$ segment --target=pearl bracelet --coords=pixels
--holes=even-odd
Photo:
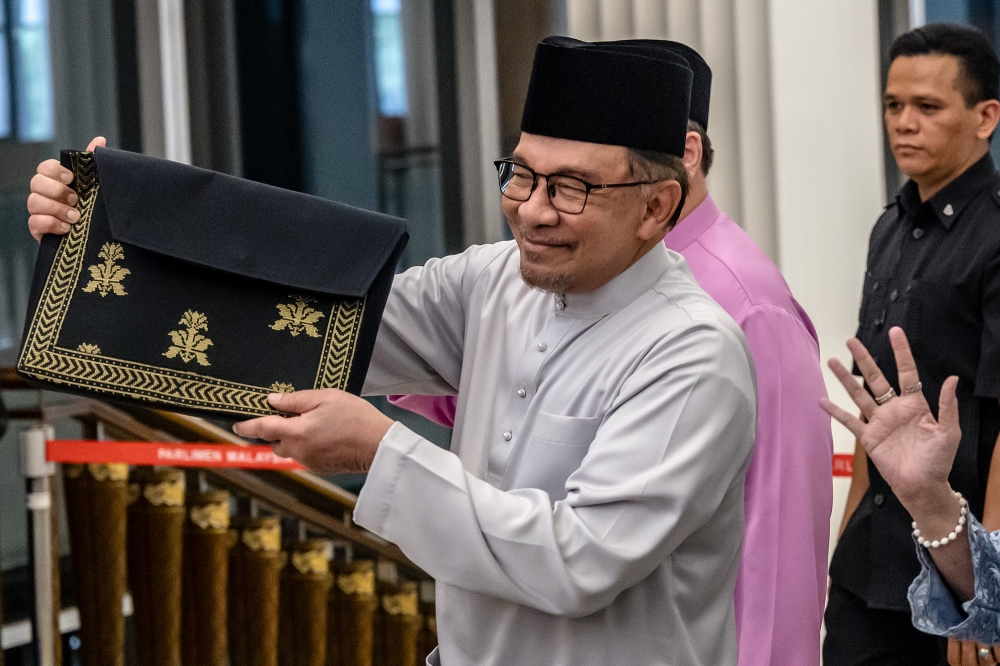
[[[960,507],[960,515],[958,523],[954,530],[946,537],[941,539],[932,541],[924,538],[915,520],[912,523],[914,537],[916,537],[918,544],[926,548],[937,548],[947,544],[956,540],[958,535],[962,532],[967,520],[967,501],[960,492],[954,491],[955,496],[959,499]]]

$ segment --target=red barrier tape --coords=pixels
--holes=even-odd
[[[51,462],[72,463],[123,463],[140,466],[211,467],[281,470],[305,469],[292,459],[276,456],[269,446],[247,446],[208,444],[102,441],[88,440],[49,440],[46,444],[47,460]]]
[[[833,459],[833,477],[852,477],[853,461],[853,454],[834,454]]]
[[[47,460],[51,462],[72,463],[123,463],[140,466],[212,467],[283,470],[305,469],[291,458],[278,458],[268,446],[246,446],[207,444],[133,442],[83,440],[49,440],[46,445]],[[852,473],[853,454],[833,454],[833,477],[850,477]]]

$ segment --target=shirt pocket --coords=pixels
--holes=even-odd
[[[974,381],[982,336],[981,301],[961,286],[915,279],[912,283],[910,299],[903,327],[909,338],[917,361],[934,365],[947,374],[956,374],[966,381]]]
[[[566,497],[566,480],[582,463],[602,421],[603,417],[572,417],[542,412],[538,412],[513,479],[510,488],[535,488],[547,492],[553,503]]]

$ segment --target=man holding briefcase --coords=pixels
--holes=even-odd
[[[352,395],[334,389],[271,395],[272,406],[295,417],[269,416],[235,426],[237,433],[270,441],[277,452],[318,471],[368,471],[354,521],[395,544],[436,580],[440,647],[427,660],[432,664],[670,664],[736,664],[733,594],[743,530],[743,486],[755,432],[756,395],[753,365],[740,328],[696,284],[684,260],[661,243],[682,209],[688,182],[683,162],[692,75],[684,59],[647,45],[608,47],[552,37],[539,44],[522,121],[522,138],[511,158],[497,161],[502,206],[515,239],[428,262],[395,277],[365,385],[366,393],[458,394],[452,451],[443,451]],[[55,164],[42,163],[29,202],[33,234],[65,233],[76,220],[66,173]]]

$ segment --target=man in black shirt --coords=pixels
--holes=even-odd
[[[893,45],[884,102],[885,126],[896,162],[909,179],[875,225],[871,236],[857,338],[869,349],[896,393],[901,392],[887,330],[900,325],[909,335],[926,398],[936,411],[941,384],[948,376],[957,375],[962,439],[949,480],[968,500],[970,509],[988,529],[1000,529],[1000,456],[992,457],[1000,430],[1000,177],[988,150],[1000,113],[1000,65],[985,34],[956,25],[936,24],[905,33]],[[919,571],[910,517],[858,445],[844,526],[830,568],[832,583],[826,617],[825,666],[883,665],[996,664],[1000,651],[973,643],[945,643],[917,631],[911,624],[907,588]]]

